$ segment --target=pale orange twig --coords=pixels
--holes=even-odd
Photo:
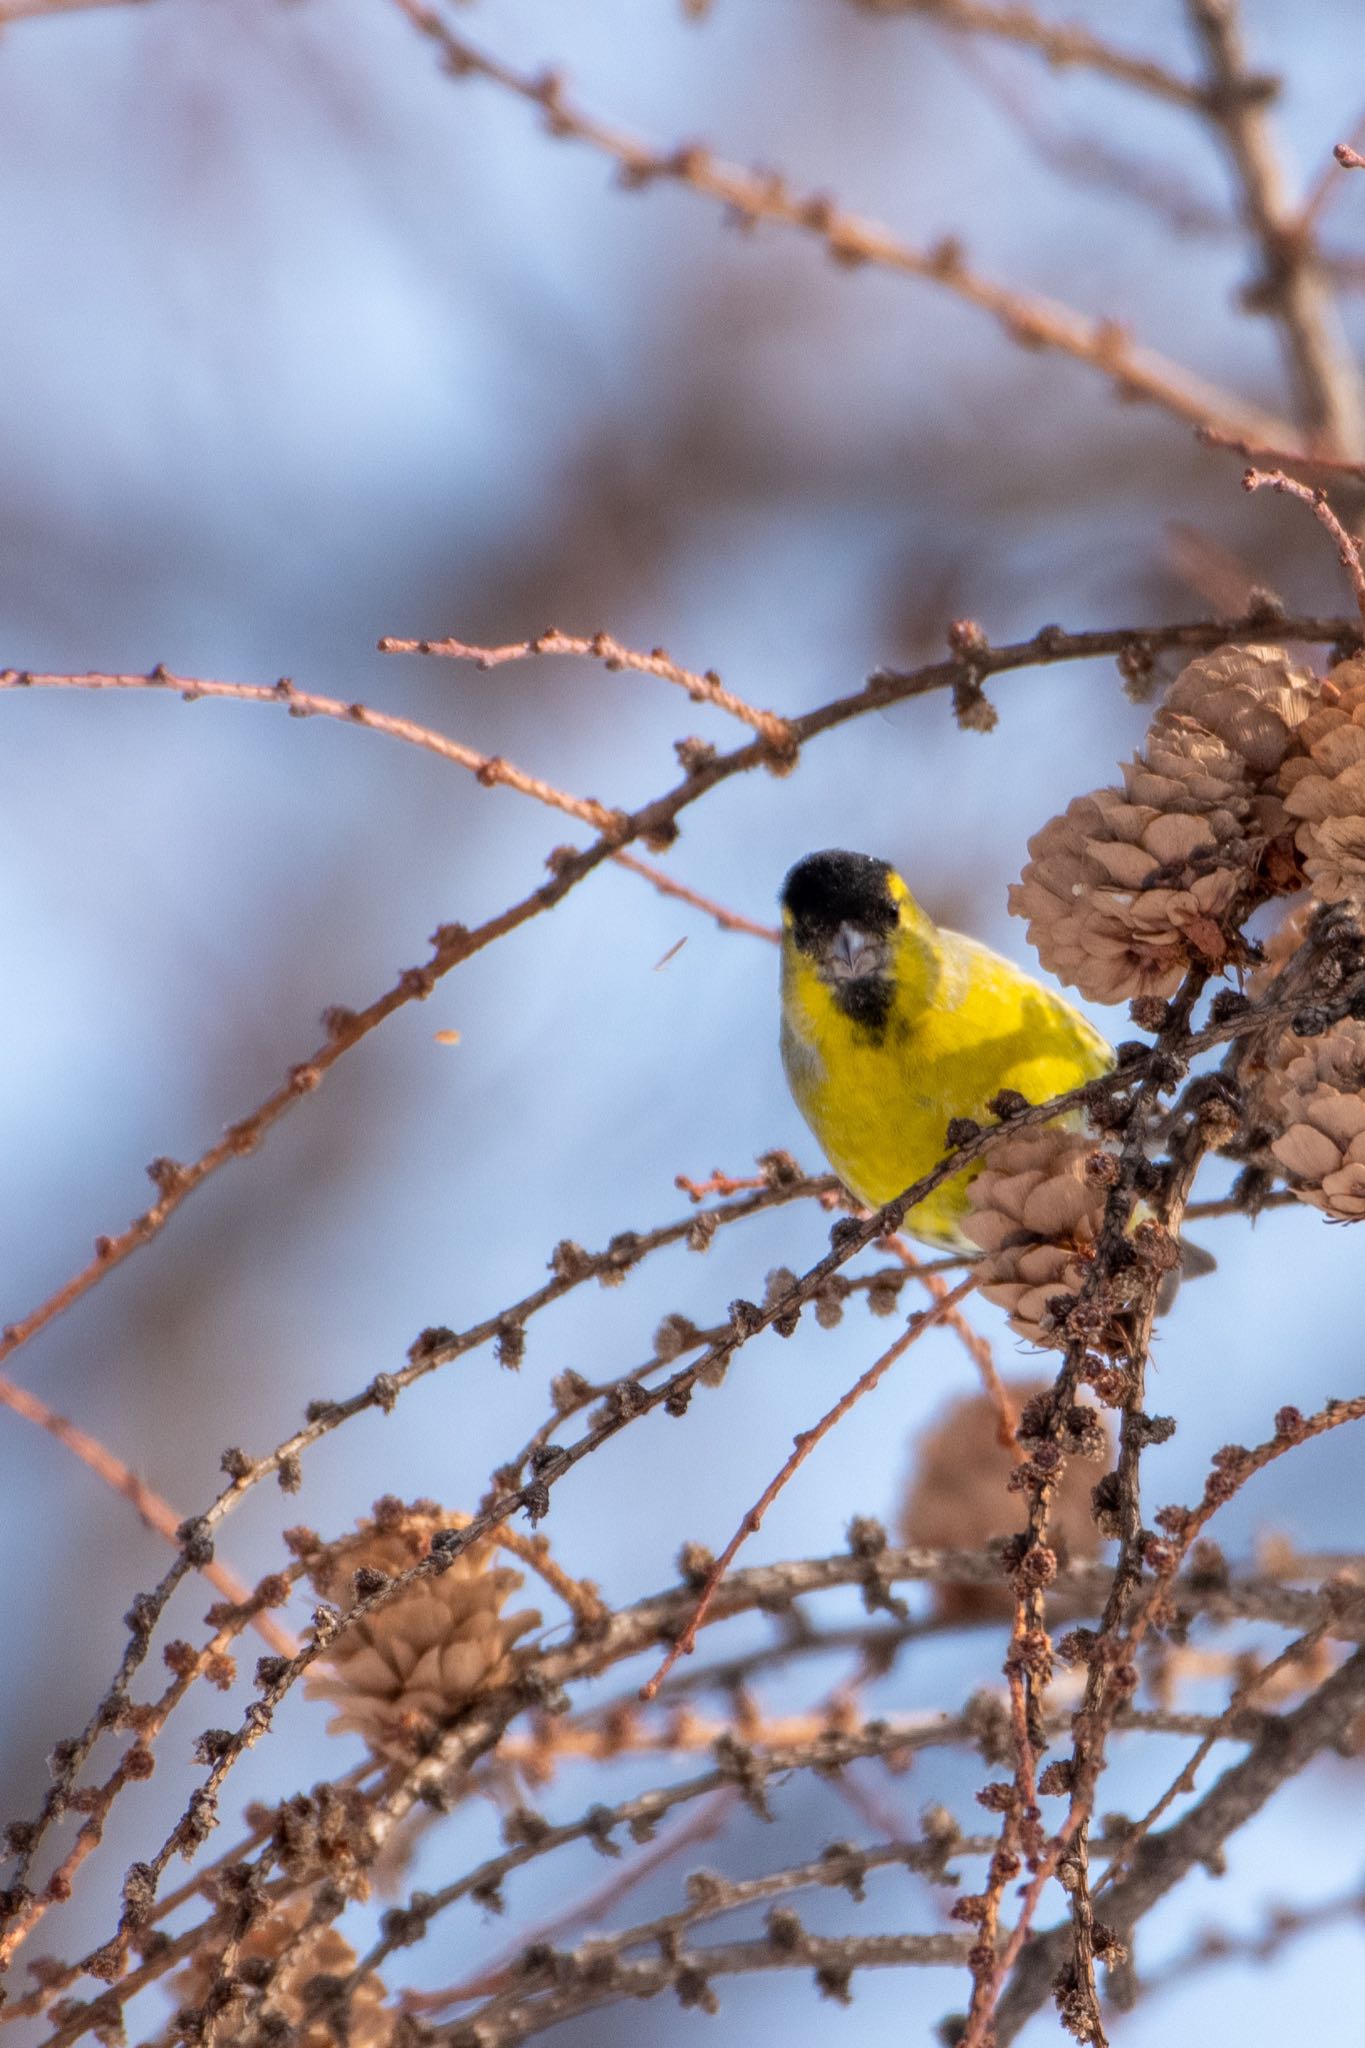
[[[1017,0],[1001,5],[984,4],[984,0],[856,0],[867,10],[881,15],[910,14],[926,16],[935,23],[974,36],[989,36],[1034,50],[1056,69],[1087,68],[1173,103],[1199,111],[1206,104],[1201,87],[1153,60],[1108,43],[1082,24],[1045,20]]]
[[[527,1534],[505,1525],[498,1534],[498,1545],[517,1556],[551,1588],[567,1605],[580,1627],[589,1628],[601,1624],[608,1612],[597,1586],[592,1581],[576,1579],[562,1568],[550,1553],[547,1539],[540,1535]]]
[[[717,671],[695,672],[681,667],[659,646],[646,653],[629,648],[601,630],[587,637],[570,635],[552,627],[526,640],[493,647],[467,644],[452,638],[415,640],[386,636],[377,643],[380,653],[415,653],[470,661],[483,670],[539,656],[562,655],[599,659],[611,671],[626,669],[659,677],[684,689],[695,702],[705,701],[741,720],[782,753],[792,752],[792,737],[789,722],[778,714],[754,707],[725,687]]]
[[[0,1373],[0,1404],[44,1430],[131,1504],[144,1524],[179,1549],[178,1531],[183,1521],[167,1501],[96,1438]],[[228,1567],[215,1559],[197,1569],[232,1604],[244,1607],[251,1602],[250,1590]],[[277,1623],[267,1611],[253,1612],[250,1621],[274,1652],[291,1658],[299,1647],[291,1634]]]
[[[471,772],[483,786],[504,785],[583,821],[599,831],[611,831],[623,815],[593,798],[578,798],[520,769],[499,756],[489,756],[409,720],[373,710],[367,706],[297,690],[286,677],[271,686],[229,683],[175,675],[161,665],[147,674],[123,673],[52,674],[12,670],[0,671],[0,689],[142,690],[163,688],[177,692],[190,702],[203,697],[281,705],[296,717],[319,716],[372,731],[408,743]]]
[[[744,916],[676,881],[662,870],[626,852],[618,852],[612,857],[617,864],[646,880],[662,894],[686,903],[708,915],[722,930],[747,934],[778,943],[781,937],[777,930]]]
[[[973,1327],[959,1310],[954,1309],[945,1316],[945,1324],[958,1336],[981,1377],[984,1391],[996,1411],[998,1439],[1002,1447],[1010,1452],[1016,1463],[1023,1462],[1026,1455],[1017,1440],[1018,1408],[998,1372],[992,1348],[987,1338]],[[922,1261],[901,1235],[897,1234],[882,1240],[890,1252],[924,1285],[936,1302],[942,1302],[948,1291],[946,1282]]]
[[[1279,470],[1267,471],[1249,468],[1242,478],[1243,488],[1251,493],[1267,487],[1281,494],[1291,496],[1308,505],[1335,543],[1338,557],[1350,581],[1363,622],[1365,622],[1365,569],[1362,565],[1360,550],[1333,510],[1323,489],[1309,486]]]
[[[877,1383],[926,1329],[945,1321],[960,1300],[977,1284],[971,1274],[937,1302],[912,1316],[905,1330],[811,1430],[801,1432],[795,1437],[793,1452],[748,1512],[710,1571],[689,1620],[654,1674],[640,1689],[641,1700],[652,1700],[675,1663],[695,1649],[697,1634],[735,1556],[749,1536],[759,1528],[764,1514],[814,1448]]]
[[[1295,218],[1295,230],[1301,236],[1313,235],[1320,224],[1322,216],[1335,194],[1342,189],[1337,169],[1365,168],[1365,161],[1352,144],[1365,141],[1365,118],[1356,123],[1352,131],[1352,140],[1337,143],[1309,190]]]
[[[744,1191],[759,1189],[768,1184],[763,1176],[733,1177],[716,1168],[705,1182],[698,1182],[683,1174],[675,1175],[674,1185],[687,1194],[694,1204],[698,1204],[713,1194],[728,1196]]]
[[[522,770],[500,756],[487,756],[425,726],[363,705],[300,691],[284,678],[272,686],[238,684],[175,675],[160,666],[146,674],[109,674],[59,675],[10,670],[0,671],[0,689],[44,688],[176,690],[188,700],[214,698],[285,706],[293,716],[328,718],[402,741],[470,771],[483,786],[503,785],[577,818],[608,834],[619,827],[622,814],[590,798],[580,798]],[[705,912],[724,930],[746,933],[776,942],[779,933],[699,894],[649,863],[619,852],[616,861],[660,891]],[[385,642],[381,646],[398,647],[428,644]]]
[[[1195,439],[1207,447],[1239,454],[1249,462],[1276,466],[1296,466],[1365,481],[1365,462],[1319,454],[1298,453],[1222,432],[1211,427],[1200,427],[1195,430]]]
[[[447,69],[456,77],[480,77],[542,109],[550,134],[584,142],[618,163],[621,184],[632,190],[670,179],[722,205],[744,226],[763,220],[813,233],[843,266],[871,265],[936,284],[993,316],[1009,337],[1027,348],[1056,350],[1100,372],[1124,399],[1143,399],[1192,424],[1213,423],[1230,432],[1249,432],[1268,440],[1293,440],[1293,429],[1198,378],[1178,364],[1132,342],[1118,322],[1086,316],[1059,302],[1007,288],[971,268],[956,240],[921,249],[904,242],[879,223],[842,209],[825,194],[793,192],[779,174],[751,172],[718,159],[699,144],[661,152],[569,105],[558,73],[523,74],[480,50],[419,0],[394,0],[406,17],[440,48]]]
[[[37,19],[71,12],[116,5],[136,4],[136,0],[0,0],[0,30],[23,19]]]

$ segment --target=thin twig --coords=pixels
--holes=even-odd
[[[716,1792],[692,1817],[670,1831],[615,1876],[518,1938],[515,1944],[473,1976],[437,1991],[406,1993],[401,2001],[403,2011],[427,2016],[505,1990],[524,1969],[524,1956],[528,1948],[547,1946],[563,1934],[590,1927],[649,1878],[690,1849],[715,1838],[734,1809],[736,1794],[733,1787]]]
[[[419,0],[394,0],[413,25],[438,45],[452,77],[479,77],[543,110],[549,134],[586,143],[616,162],[627,190],[671,180],[723,205],[732,217],[746,224],[764,220],[816,235],[841,266],[871,265],[936,284],[993,316],[1011,339],[1030,349],[1055,349],[1101,373],[1124,400],[1143,399],[1192,424],[1209,423],[1269,439],[1292,438],[1292,430],[1153,351],[1134,344],[1116,321],[1088,317],[1063,304],[1004,286],[970,267],[958,242],[948,240],[926,249],[909,245],[878,223],[842,209],[823,193],[795,194],[780,175],[751,172],[718,159],[699,144],[661,151],[569,105],[558,73],[525,74],[480,50]]]
[[[0,1403],[52,1436],[117,1493],[130,1502],[144,1525],[178,1548],[183,1519],[159,1493],[113,1453],[102,1442],[4,1375],[0,1375]],[[197,1567],[205,1579],[236,1606],[251,1604],[251,1590],[220,1560],[213,1558]],[[289,1658],[297,1651],[297,1641],[267,1612],[259,1609],[251,1614],[251,1624],[274,1651]]]
[[[1198,1771],[1222,1735],[1227,1733],[1265,1685],[1284,1671],[1303,1664],[1308,1655],[1324,1638],[1326,1627],[1325,1618],[1288,1645],[1235,1689],[1225,1709],[1201,1740],[1175,1778],[1135,1824],[1132,1832],[1118,1851],[1094,1891],[1097,1897],[1129,1871],[1138,1847],[1180,1795],[1194,1791]]]
[[[698,1630],[705,1620],[729,1568],[744,1542],[760,1527],[764,1515],[807,1457],[863,1396],[873,1390],[883,1376],[927,1329],[947,1320],[954,1308],[976,1285],[971,1274],[930,1306],[912,1315],[905,1331],[870,1367],[812,1429],[797,1434],[792,1453],[746,1514],[728,1544],[709,1570],[692,1615],[654,1674],[639,1690],[642,1701],[652,1700],[677,1661],[694,1650]]]
[[[0,31],[19,21],[29,19],[35,20],[73,12],[124,5],[147,4],[147,0],[0,0]]]
[[[180,694],[187,701],[221,699],[280,705],[296,718],[321,717],[397,739],[471,772],[484,787],[506,786],[607,833],[618,825],[624,814],[593,799],[574,796],[496,756],[487,755],[413,722],[351,702],[300,691],[285,677],[272,686],[230,683],[176,675],[160,665],[149,673],[50,674],[9,669],[0,672],[0,689],[136,690],[163,689]]]
[[[852,1972],[871,1968],[944,1967],[962,1964],[969,1944],[966,1937],[950,1933],[824,1936],[803,1931],[794,1947],[772,1938],[718,1944],[682,1953],[674,1960],[619,1962],[604,1985],[574,1981],[509,2008],[499,2022],[499,2040],[508,2044],[523,2041],[584,2011],[596,2010],[624,2000],[639,2001],[675,1986],[681,1999],[714,2009],[710,1979],[758,1972],[799,1970],[811,1973],[817,1983],[842,1987]],[[438,2044],[470,2040],[467,2021],[457,2020],[434,2036]]]
[[[990,1341],[957,1309],[947,1312],[945,1323],[958,1337],[981,1378],[984,1392],[996,1415],[998,1441],[1016,1462],[1022,1462],[1025,1455],[1017,1440],[1018,1405],[1000,1376]],[[896,1235],[886,1240],[887,1247],[913,1277],[921,1281],[935,1301],[942,1303],[948,1291],[947,1283],[923,1261],[903,1237]]]
[[[1360,549],[1337,517],[1321,487],[1311,487],[1281,471],[1264,471],[1249,467],[1242,478],[1243,488],[1251,493],[1267,487],[1281,494],[1291,496],[1308,505],[1320,523],[1333,539],[1339,560],[1351,584],[1363,624],[1365,624],[1365,568],[1362,564]]]
[[[586,1946],[591,1957],[595,1983],[610,1982],[606,1966],[634,1949],[674,1950],[682,1936],[727,1914],[808,1889],[853,1884],[860,1892],[866,1877],[878,1870],[898,1867],[942,1872],[943,1854],[936,1844],[897,1844],[864,1848],[836,1844],[822,1858],[748,1879],[730,1880],[711,1872],[699,1873],[689,1905],[640,1925],[592,1939]],[[555,2005],[555,1994],[563,1974],[558,1957],[550,1956],[523,1968],[520,1979],[466,2017],[474,2032],[522,2008],[535,2016],[534,2032],[545,2026],[545,2007]],[[693,1951],[693,1967],[704,1971],[715,1950],[707,1946]],[[957,1960],[955,1956],[920,1954],[921,1962]],[[784,1923],[779,1921],[775,1939],[783,1939]]]
[[[657,867],[625,852],[618,852],[613,857],[615,863],[647,881],[663,895],[685,903],[709,916],[721,930],[755,936],[776,944],[781,940],[776,928],[762,924],[741,914],[679,882]]]
[[[925,16],[946,27],[976,36],[989,36],[1035,51],[1057,70],[1088,69],[1177,105],[1198,109],[1205,103],[1202,88],[1155,61],[1110,44],[1081,24],[1048,22],[1023,4],[989,5],[980,0],[852,0],[865,12],[883,15],[912,14]]]
[[[1345,140],[1336,144],[1305,198],[1295,223],[1301,235],[1315,233],[1328,206],[1342,187],[1342,181],[1337,175],[1338,170],[1365,167],[1365,158],[1360,157],[1352,142]],[[1352,136],[1354,142],[1365,141],[1365,116],[1354,125]]]
[[[1243,216],[1261,251],[1262,273],[1245,302],[1273,316],[1280,327],[1289,366],[1295,418],[1308,435],[1308,447],[1336,456],[1358,457],[1365,452],[1365,417],[1359,377],[1331,290],[1318,260],[1311,232],[1303,232],[1289,197],[1268,111],[1266,84],[1252,74],[1244,49],[1237,0],[1186,0],[1187,13],[1206,60],[1208,109],[1225,140],[1237,174]]]
[[[1306,455],[1252,441],[1244,437],[1229,435],[1208,427],[1195,429],[1195,438],[1204,446],[1238,454],[1250,462],[1279,468],[1296,466],[1342,476],[1358,481],[1365,481],[1365,462],[1318,454]]]
[[[568,635],[552,627],[528,640],[494,647],[475,646],[450,638],[439,640],[384,637],[377,643],[380,653],[414,653],[469,661],[485,671],[505,664],[543,656],[576,656],[601,660],[609,671],[630,670],[659,677],[684,689],[694,702],[707,702],[748,725],[779,753],[790,752],[792,742],[788,719],[768,710],[754,707],[725,687],[715,670],[698,673],[679,666],[661,646],[645,653],[627,647],[601,630],[587,637]]]

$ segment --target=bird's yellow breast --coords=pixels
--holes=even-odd
[[[989,1118],[986,1103],[1002,1089],[1014,1089],[1032,1102],[1042,1102],[1108,1070],[1113,1056],[1102,1037],[1071,1006],[1009,962],[968,937],[938,929],[925,920],[919,930],[903,922],[892,943],[894,996],[883,1028],[872,1028],[852,1022],[827,982],[786,936],[783,951],[782,1053],[793,1096],[836,1172],[861,1202],[881,1207],[933,1168],[947,1148],[946,1128],[953,1117]],[[975,1168],[966,1168],[907,1214],[906,1229],[935,1244],[957,1247],[964,1242],[957,1226]]]

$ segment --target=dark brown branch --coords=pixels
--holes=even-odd
[[[801,1932],[795,1944],[788,1943],[788,1922],[782,1922],[780,1932],[766,1939],[711,1946],[683,1952],[676,1961],[619,1963],[606,1985],[580,1980],[509,2011],[495,2038],[502,2044],[524,2040],[579,2013],[625,2000],[646,1998],[672,1987],[682,2002],[714,2010],[708,1987],[710,1978],[798,1968],[809,1972],[823,1996],[846,1994],[847,1979],[858,1969],[961,1965],[970,1944],[970,1938],[948,1933],[824,1936]],[[466,2022],[456,2022],[435,2037],[449,2048],[477,2048],[479,2037]]]
[[[1365,1701],[1365,1651],[1362,1647],[1294,1712],[1270,1722],[1247,1756],[1224,1773],[1196,1807],[1172,1827],[1142,1842],[1132,1872],[1105,1898],[1105,1918],[1124,1938],[1157,1901],[1195,1868],[1212,1864],[1230,1837],[1264,1806],[1273,1794],[1324,1749],[1338,1743]],[[1065,1964],[1071,1945],[1071,1926],[1067,1923],[1029,1941],[995,2015],[999,2048],[1005,2048],[1049,1996],[1055,1974]]]

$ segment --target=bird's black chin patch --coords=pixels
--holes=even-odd
[[[835,1003],[853,1024],[873,1038],[880,1039],[885,1035],[894,1001],[894,987],[890,975],[866,975],[856,979],[833,981],[830,986]]]

